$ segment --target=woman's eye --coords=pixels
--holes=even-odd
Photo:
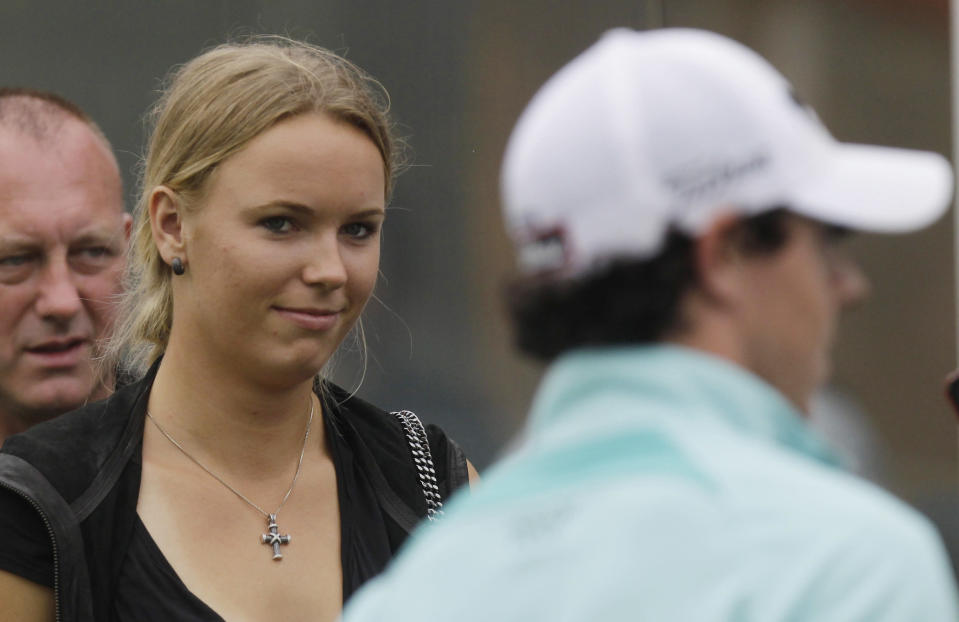
[[[275,233],[286,233],[293,230],[293,222],[287,217],[274,216],[261,220],[260,224],[269,231]]]
[[[356,239],[364,239],[369,237],[376,232],[376,227],[372,225],[364,223],[349,223],[342,228],[344,234]]]

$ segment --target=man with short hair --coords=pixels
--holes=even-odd
[[[355,598],[345,614],[346,622],[441,620],[497,622],[546,620],[720,622],[832,621],[897,622],[957,620],[956,592],[940,540],[928,522],[889,495],[841,470],[827,447],[809,430],[804,417],[814,390],[827,378],[838,313],[867,293],[866,277],[839,244],[848,229],[895,233],[925,226],[944,213],[952,192],[949,163],[936,154],[837,143],[774,69],[752,51],[718,35],[694,30],[631,31],[611,31],[551,79],[533,99],[511,136],[502,173],[507,226],[517,246],[521,278],[510,294],[520,349],[550,362],[519,448],[489,472],[474,494],[453,499],[443,520],[417,534],[388,573]]]
[[[0,89],[0,440],[90,401],[106,397],[112,388],[112,378],[100,378],[95,361],[98,341],[107,335],[114,316],[115,296],[119,293],[132,218],[123,209],[122,184],[118,166],[109,143],[95,123],[74,104],[54,94],[30,89]]]

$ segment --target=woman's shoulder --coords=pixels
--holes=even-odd
[[[405,457],[409,451],[408,426],[404,421],[410,421],[410,413],[419,419],[415,414],[408,410],[387,411],[331,383],[325,383],[323,390],[325,394],[325,401],[334,417],[334,425],[351,424],[371,447],[386,453],[396,453]],[[440,426],[423,422],[431,451],[438,450],[445,454],[449,446],[455,446],[457,451],[461,451],[456,444]]]
[[[407,414],[411,411],[387,411],[331,383],[326,383],[324,387],[326,402],[333,417],[333,425],[341,438],[348,440],[354,431],[356,439],[371,456],[385,475],[399,485],[419,490],[416,466],[412,454],[416,450],[415,441],[409,437],[416,433],[408,426],[415,425]],[[422,428],[427,438],[429,451],[437,481],[444,498],[468,481],[466,456],[457,443],[438,425],[428,424]],[[406,474],[403,478],[394,477],[400,473]]]
[[[325,381],[318,389],[318,393],[323,401],[324,405],[334,417],[334,421],[338,423],[347,420],[352,423],[377,432],[390,435],[401,430],[401,426],[394,416],[384,409],[380,408],[335,384]]]

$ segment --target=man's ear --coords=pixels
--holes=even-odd
[[[174,257],[180,257],[183,262],[187,262],[183,231],[182,216],[182,201],[178,194],[166,186],[161,185],[153,189],[150,196],[148,206],[152,236],[162,258],[168,265],[172,262]]]
[[[738,238],[741,216],[731,213],[719,215],[694,241],[694,263],[698,284],[704,295],[714,302],[722,304],[734,304],[748,275],[743,269],[743,258],[742,251]]]
[[[129,244],[131,234],[132,230],[133,221],[132,216],[128,213],[124,212],[122,217],[124,230],[124,240],[126,244]]]

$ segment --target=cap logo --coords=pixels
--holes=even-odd
[[[720,188],[733,184],[743,177],[766,168],[771,160],[767,153],[757,153],[748,157],[735,161],[718,162],[691,166],[683,170],[676,171],[666,177],[665,181],[668,187],[681,199],[688,202],[714,193]]]
[[[569,251],[564,228],[558,226],[531,233],[530,237],[518,247],[518,262],[520,269],[524,272],[532,274],[561,270],[568,265],[569,257]]]

